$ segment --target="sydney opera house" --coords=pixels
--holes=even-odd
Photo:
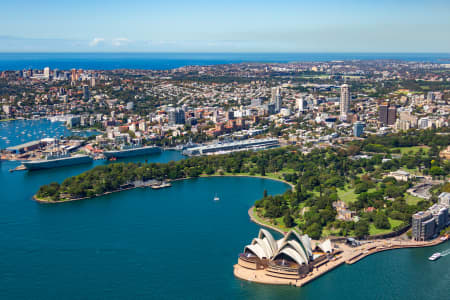
[[[301,235],[291,229],[282,239],[275,240],[271,233],[264,229],[260,229],[258,237],[253,239],[250,245],[245,246],[243,253],[239,255],[238,263],[235,267],[239,268],[249,274],[254,273],[263,274],[267,278],[294,280],[300,279],[304,277],[315,267],[327,262],[335,252],[329,239],[313,248],[311,244],[311,240],[308,235]]]

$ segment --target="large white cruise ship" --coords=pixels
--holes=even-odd
[[[122,147],[122,149],[118,150],[107,151],[103,152],[103,153],[107,159],[114,158],[122,158],[136,156],[152,154],[161,152],[161,148],[160,148],[156,146],[130,146],[126,147]]]
[[[66,152],[62,154],[56,154],[47,156],[45,159],[40,160],[28,161],[24,161],[23,164],[27,170],[32,170],[47,169],[81,164],[92,163],[93,159],[89,156],[80,154],[72,156]]]

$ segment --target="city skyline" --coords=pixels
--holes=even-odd
[[[439,0],[428,1],[425,6],[421,1],[380,1],[376,2],[347,0],[339,2],[328,0],[317,3],[285,0],[274,3],[267,1],[233,1],[222,4],[197,0],[187,4],[177,0],[169,3],[158,1],[147,2],[139,0],[129,1],[125,4],[119,1],[79,1],[72,3],[62,3],[52,0],[36,3],[28,0],[18,3],[4,3],[0,19],[0,52],[266,52],[270,53],[331,52],[450,52],[450,40],[444,38],[450,29],[450,2]]]

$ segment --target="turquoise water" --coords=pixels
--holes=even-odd
[[[344,265],[302,288],[269,286],[247,282],[234,278],[232,272],[239,253],[257,234],[259,227],[248,219],[247,210],[266,188],[272,194],[281,193],[289,187],[285,183],[256,178],[202,178],[175,182],[171,188],[159,190],[136,189],[85,201],[48,205],[36,203],[30,199],[40,185],[53,181],[59,181],[93,167],[88,165],[32,172],[7,172],[18,162],[1,162],[0,178],[0,299],[271,299],[447,299],[450,292],[450,255],[433,262],[426,260],[432,253],[450,248],[449,243],[431,248],[398,250],[376,254],[350,266]],[[183,158],[177,151],[167,151],[158,155],[139,159],[162,162]],[[212,201],[216,192],[221,197],[219,202]]]

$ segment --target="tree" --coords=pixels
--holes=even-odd
[[[369,223],[364,219],[360,219],[359,222],[356,223],[355,228],[355,236],[360,238],[369,235]]]
[[[289,214],[287,214],[283,217],[283,221],[286,226],[286,227],[290,228],[296,225],[295,224],[293,217]]]
[[[376,228],[381,229],[390,229],[390,224],[389,220],[387,216],[384,212],[380,211],[375,215],[374,220],[374,224]]]
[[[306,228],[306,234],[311,237],[311,238],[316,240],[320,239],[322,231],[322,230],[321,226],[317,223],[314,223],[312,224]]]

